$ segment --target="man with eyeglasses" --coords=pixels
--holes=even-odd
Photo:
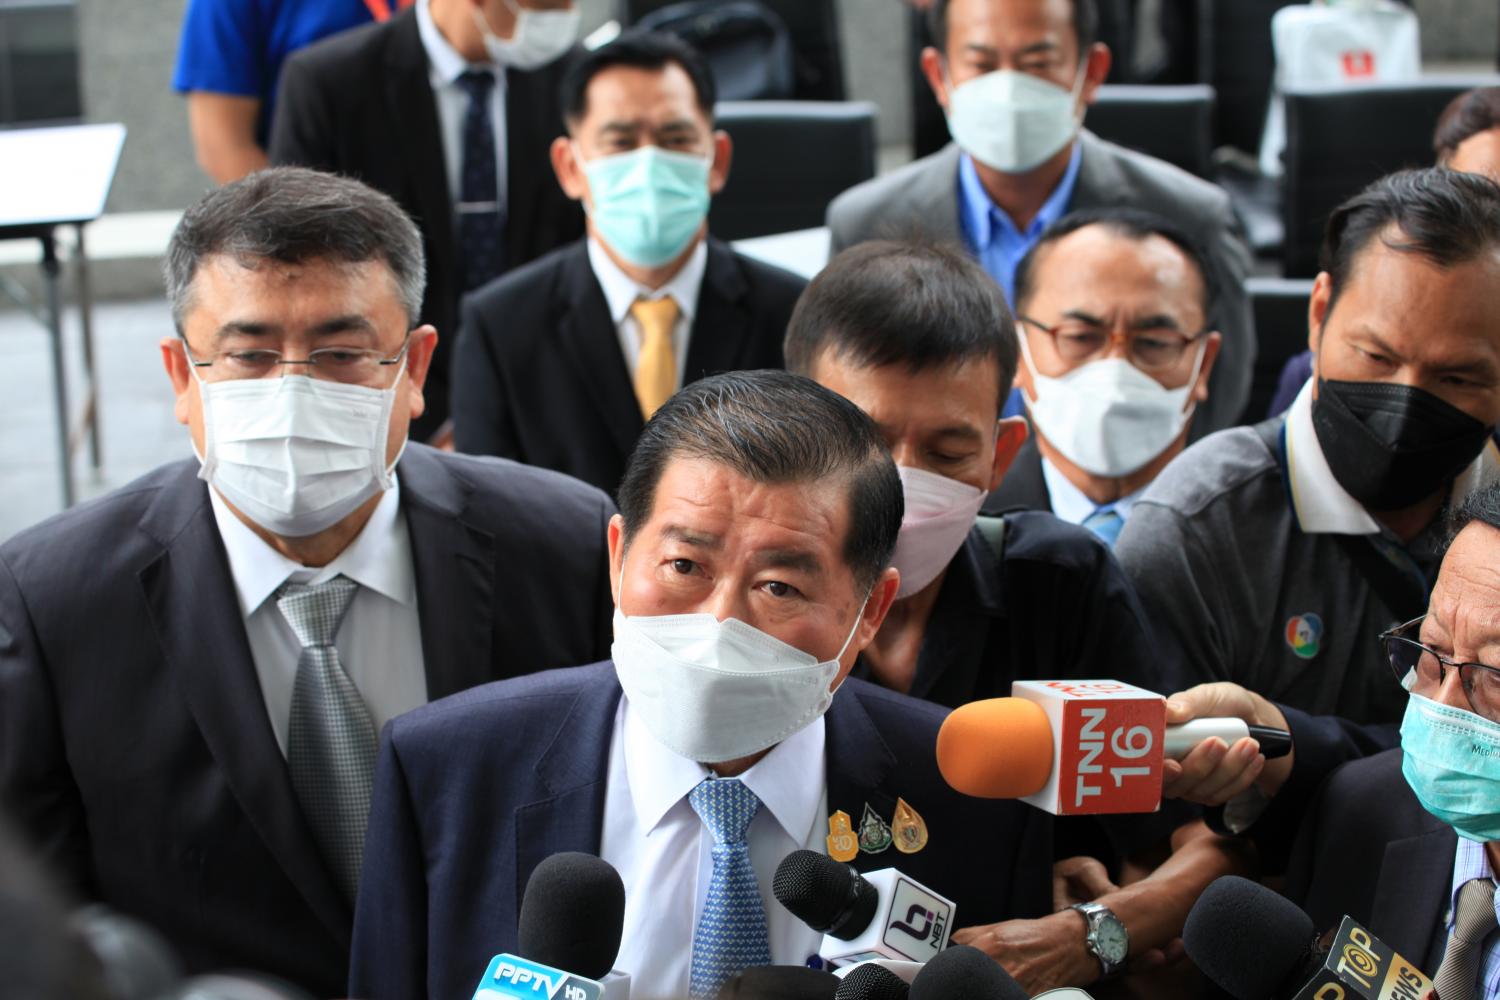
[[[1205,257],[1186,235],[1162,218],[1132,208],[1110,208],[1073,213],[1045,232],[1016,268],[1016,297],[1022,361],[1017,376],[1033,432],[986,506],[994,512],[1017,506],[1051,511],[1066,521],[1085,526],[1112,546],[1143,489],[1185,448],[1194,412],[1209,396],[1210,378],[1223,337],[1212,328],[1214,296]]]
[[[1338,763],[1391,745],[1407,702],[1369,637],[1426,609],[1445,537],[1442,513],[1500,477],[1494,430],[1500,419],[1500,186],[1480,176],[1432,168],[1383,177],[1331,215],[1309,312],[1309,345],[1315,354],[1315,373],[1287,414],[1259,425],[1222,432],[1189,449],[1165,470],[1137,504],[1115,548],[1169,656],[1200,686],[1169,700],[1169,721],[1226,713],[1292,730],[1293,755],[1266,763],[1253,740],[1206,742],[1168,773],[1167,791],[1210,804],[1228,803],[1226,823],[1237,830],[1255,826],[1270,865],[1289,845],[1294,822],[1317,784]],[[1261,812],[1276,794],[1275,815]]]
[[[1381,635],[1380,644],[1394,674],[1381,678],[1396,692],[1407,691],[1399,747],[1338,769],[1310,810],[1289,872],[1288,893],[1310,913],[1320,930],[1334,926],[1347,913],[1432,977],[1440,1000],[1475,1000],[1500,996],[1500,935],[1497,930],[1496,874],[1500,872],[1500,488],[1489,488],[1471,497],[1452,518],[1456,534],[1443,560],[1426,615]]]
[[[235,967],[270,972],[324,996],[343,994],[379,728],[391,717],[483,682],[597,659],[608,652],[610,629],[605,529],[614,507],[603,493],[568,478],[503,461],[452,456],[407,441],[409,422],[418,415],[437,333],[417,321],[425,276],[420,233],[392,200],[355,181],[297,168],[273,168],[212,192],[185,214],[168,248],[165,277],[178,333],[159,345],[196,458],[170,464],[115,492],[20,534],[0,548],[0,803],[77,893],[145,920],[163,931],[190,971]]]

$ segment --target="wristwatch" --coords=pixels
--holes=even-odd
[[[1122,970],[1129,951],[1129,935],[1126,927],[1108,907],[1100,903],[1089,902],[1071,905],[1087,920],[1086,948],[1100,961],[1104,977],[1110,977]]]

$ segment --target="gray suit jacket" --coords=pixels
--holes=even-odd
[[[1237,423],[1247,402],[1256,350],[1253,321],[1244,285],[1250,266],[1250,254],[1226,194],[1221,189],[1162,161],[1125,149],[1083,130],[1079,137],[1083,151],[1076,186],[1068,211],[1125,205],[1151,211],[1175,222],[1210,255],[1217,292],[1216,324],[1224,338],[1210,382],[1210,399],[1196,411],[1192,427],[1192,439]],[[827,219],[832,235],[832,253],[870,238],[920,238],[961,242],[958,195],[959,148],[951,143],[938,152],[843,192],[829,207]]]

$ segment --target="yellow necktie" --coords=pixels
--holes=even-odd
[[[677,389],[677,367],[673,345],[673,332],[679,313],[677,304],[670,295],[655,300],[637,299],[629,310],[641,329],[641,348],[634,380],[634,387],[644,418],[649,420],[654,413]]]

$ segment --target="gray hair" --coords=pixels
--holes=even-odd
[[[185,212],[170,240],[164,264],[165,286],[179,335],[192,301],[192,287],[198,268],[209,256],[228,255],[245,268],[253,268],[263,261],[298,263],[318,259],[354,264],[380,259],[388,266],[411,327],[418,324],[425,283],[425,263],[420,230],[393,199],[356,180],[299,167],[275,167],[257,172],[210,192]]]

